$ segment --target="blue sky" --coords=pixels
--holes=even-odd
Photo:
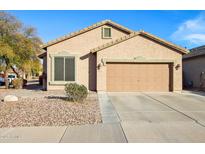
[[[177,44],[183,47],[192,48],[201,45],[205,45],[205,13],[202,11],[130,11],[76,11],[39,11],[25,11],[7,11],[14,15],[24,23],[25,25],[30,26],[37,28],[38,34],[42,39],[45,42],[49,41],[64,35],[68,33],[76,31],[86,27],[102,20],[109,19],[114,21],[133,30],[142,30],[149,32],[162,38]]]

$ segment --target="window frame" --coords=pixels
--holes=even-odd
[[[78,55],[76,54],[71,54],[67,52],[62,52],[54,54],[49,54],[50,60],[50,66],[51,66],[50,70],[51,74],[50,72],[50,77],[49,84],[52,85],[65,85],[67,83],[74,83],[78,82],[77,79],[78,79],[77,76],[77,67]],[[54,65],[55,61],[55,57],[62,57],[64,58],[64,62],[65,62],[65,58],[74,58],[74,66],[75,64],[74,68],[75,66],[74,71],[75,69],[74,74],[75,72],[74,76],[75,75],[74,77],[74,81],[55,81],[54,79],[55,75],[54,77],[55,69],[54,71],[55,67]],[[64,77],[65,79],[65,75],[64,73]],[[65,64],[64,65],[65,67]],[[65,72],[65,69],[64,70]]]
[[[112,28],[110,27],[102,27],[102,38],[107,39],[111,39],[112,37]],[[104,35],[105,31],[105,29],[110,29],[110,36],[106,36]]]
[[[75,71],[75,64],[76,66],[75,61],[75,57],[73,56],[55,56],[54,59],[54,68],[53,72],[54,70],[53,74],[54,72],[54,76],[53,80],[56,82],[75,82],[76,78],[75,74],[76,76]],[[73,81],[69,80],[71,81],[67,81],[65,80],[66,76],[66,62],[65,64],[66,59],[74,59],[74,79]],[[63,80],[55,80],[55,58],[63,58]]]

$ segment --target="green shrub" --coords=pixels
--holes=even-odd
[[[15,78],[17,79],[12,80],[12,84],[15,89],[19,89],[22,88],[23,84],[23,79],[19,78]]]
[[[80,85],[76,83],[68,83],[70,84],[66,84],[65,87],[65,91],[69,99],[67,99],[75,102],[82,102],[87,98],[88,92],[87,88],[83,85]]]

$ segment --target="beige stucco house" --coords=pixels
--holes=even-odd
[[[109,20],[105,20],[88,27],[77,32],[72,33],[43,45],[44,51],[46,52],[38,56],[43,59],[43,68],[46,78],[44,81],[44,87],[48,90],[52,90],[63,89],[65,83],[69,83],[76,82],[85,85],[90,91],[129,91],[127,92],[136,91],[182,91],[182,55],[186,53],[187,50],[157,37],[144,31],[133,31],[123,26]]]
[[[190,53],[183,56],[183,70],[184,82],[184,86],[187,88],[200,88],[205,89],[205,46],[199,46],[201,47],[197,47],[190,50]]]

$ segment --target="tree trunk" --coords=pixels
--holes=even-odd
[[[5,88],[8,89],[9,87],[8,73],[9,67],[9,62],[6,58],[5,60],[5,64],[6,64],[4,75],[5,73]]]
[[[8,68],[6,65],[5,74],[4,72],[5,76],[5,88],[8,89],[9,87],[8,72],[7,74]]]

